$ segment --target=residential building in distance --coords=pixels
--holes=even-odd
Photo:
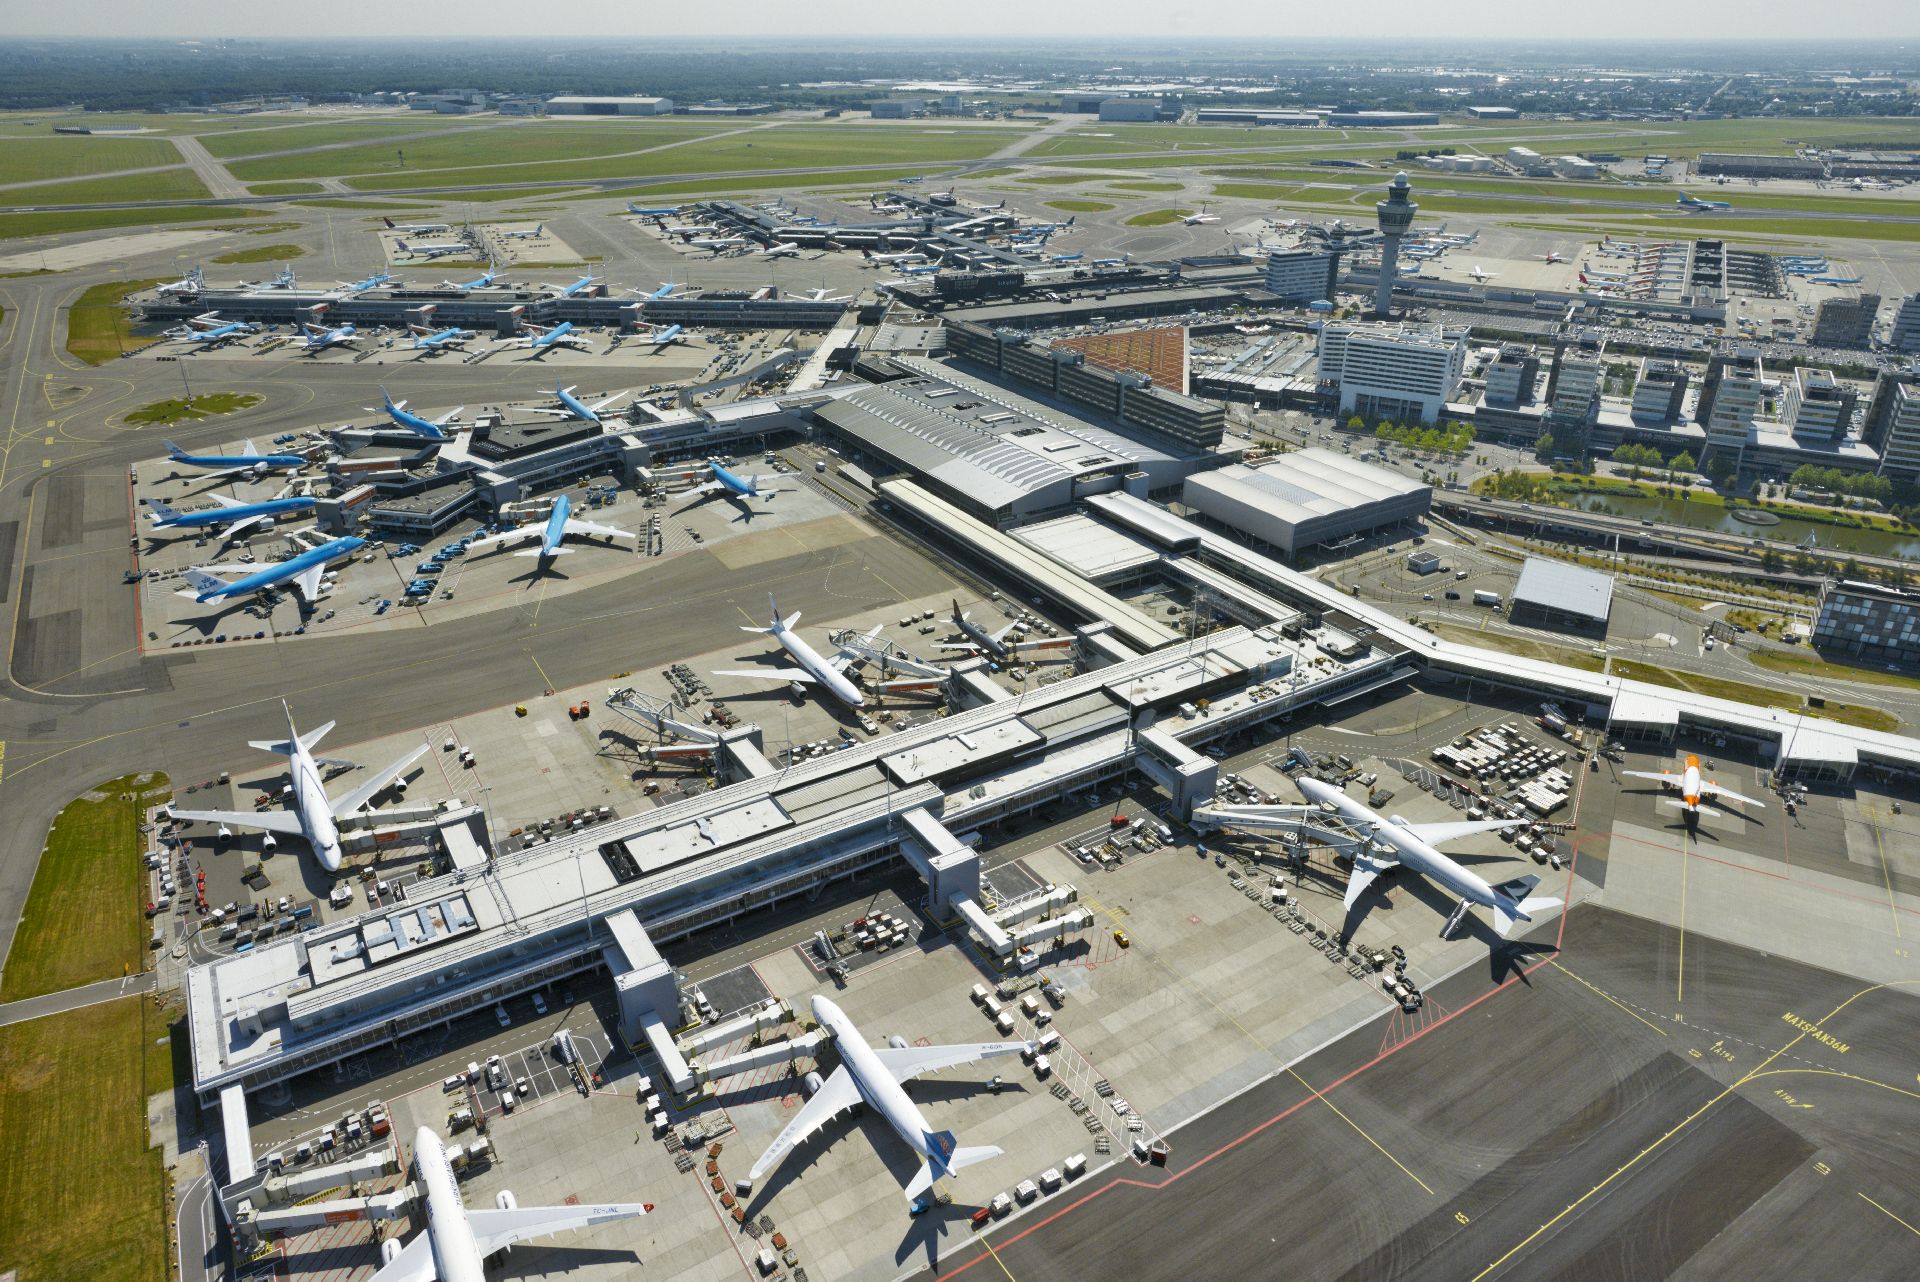
[[[1336,386],[1340,414],[1357,414],[1369,420],[1431,423],[1437,421],[1457,390],[1464,370],[1466,339],[1432,325],[1333,322],[1322,327],[1319,348],[1320,380]]]
[[[1829,580],[1822,587],[1811,643],[1819,652],[1885,665],[1910,666],[1920,662],[1920,592],[1845,580]]]
[[[1786,385],[1782,418],[1795,440],[1804,443],[1828,443],[1843,439],[1850,427],[1857,400],[1855,390],[1837,381],[1831,371],[1799,367]]]
[[[1811,337],[1811,345],[1830,348],[1863,350],[1870,347],[1874,326],[1882,296],[1872,293],[1865,293],[1853,298],[1829,298],[1819,304]]]
[[[1266,286],[1268,291],[1289,302],[1314,302],[1334,299],[1338,270],[1338,255],[1329,252],[1309,250],[1292,250],[1271,252],[1267,261]]]

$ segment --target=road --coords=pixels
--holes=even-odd
[[[0,1027],[78,1009],[130,995],[152,993],[157,986],[156,972],[147,971],[0,1005]]]

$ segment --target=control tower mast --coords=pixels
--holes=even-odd
[[[1379,276],[1375,292],[1374,313],[1383,318],[1391,313],[1391,290],[1397,275],[1397,260],[1401,238],[1408,232],[1419,208],[1410,198],[1410,188],[1407,173],[1398,172],[1389,187],[1387,199],[1376,203],[1378,226],[1383,239]]]

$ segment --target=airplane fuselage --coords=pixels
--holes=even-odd
[[[563,494],[556,499],[542,534],[540,556],[543,561],[556,555],[564,540],[565,528],[571,512],[571,502],[569,497]]]
[[[856,709],[864,706],[864,697],[848,678],[830,664],[802,637],[781,622],[777,622],[770,634],[799,665],[835,697],[848,706]]]
[[[285,562],[228,583],[224,588],[200,593],[194,598],[197,603],[204,604],[251,593],[295,578],[302,572],[316,565],[324,565],[337,557],[350,555],[366,544],[363,538],[348,536],[306,551]]]
[[[295,739],[292,744],[293,751],[288,759],[293,804],[304,836],[321,866],[329,872],[337,872],[343,862],[338,828],[333,816],[327,792],[317,764],[308,750]]]
[[[1402,865],[1423,875],[1461,898],[1490,909],[1499,908],[1512,914],[1513,902],[1501,896],[1487,881],[1419,838],[1399,823],[1383,817],[1334,786],[1303,776],[1298,783],[1301,792],[1312,804],[1332,803],[1337,813],[1364,835],[1370,834],[1373,841],[1389,847]]]
[[[462,1197],[440,1138],[430,1128],[420,1127],[415,1136],[415,1166],[426,1192],[426,1231],[429,1236],[437,1277],[443,1282],[484,1282],[484,1262],[465,1211]]]
[[[291,497],[258,503],[176,515],[155,521],[154,529],[181,529],[216,527],[258,516],[269,516],[309,510],[315,506],[316,500],[310,497]]]
[[[924,1160],[935,1160],[942,1166],[949,1154],[933,1155],[926,1139],[933,1129],[893,1075],[881,1063],[855,1025],[834,1002],[817,994],[812,1000],[812,1010],[818,1025],[832,1033],[837,1050],[861,1098],[884,1119],[914,1153]]]

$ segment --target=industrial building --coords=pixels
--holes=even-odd
[[[1198,124],[1243,124],[1303,127],[1318,127],[1322,122],[1322,116],[1310,112],[1243,107],[1204,107],[1195,112]]]
[[[1819,304],[1810,341],[1813,346],[1840,349],[1864,350],[1870,347],[1881,298],[1878,294],[1865,293],[1853,298],[1828,298]]]
[[[1520,117],[1519,109],[1507,106],[1468,106],[1465,112],[1475,120],[1514,120]]]
[[[1508,617],[1514,622],[1550,628],[1604,634],[1609,620],[1614,583],[1611,575],[1561,561],[1529,556],[1524,563],[1512,595]]]
[[[548,99],[545,106],[549,114],[566,115],[581,115],[656,116],[673,114],[675,107],[673,99],[663,97],[629,96],[583,96],[563,95]]]
[[[1265,280],[1267,290],[1287,302],[1306,303],[1333,300],[1337,288],[1339,256],[1331,252],[1302,249],[1274,251],[1268,256]]]
[[[874,119],[906,119],[927,113],[927,103],[925,99],[917,98],[895,98],[876,101],[870,105],[870,114]]]
[[[1430,509],[1432,487],[1336,451],[1314,447],[1293,452],[1259,467],[1235,465],[1189,477],[1182,492],[1183,505],[1262,548],[1269,548],[1290,560],[1309,549],[1420,521]]]
[[[1600,165],[1584,157],[1570,154],[1554,157],[1552,163],[1555,172],[1566,178],[1581,180],[1597,179],[1600,174]]]
[[[1811,639],[1814,647],[1825,655],[1845,657],[1871,663],[1910,666],[1920,662],[1920,592],[1854,581],[1830,580],[1823,584]]]
[[[1103,100],[1099,106],[1098,119],[1104,122],[1152,122],[1159,118],[1160,107],[1158,99],[1141,97],[1118,97]]]
[[[1376,127],[1389,128],[1440,124],[1440,115],[1436,112],[1343,109],[1337,109],[1327,115],[1327,123],[1334,127]]]
[[[1320,332],[1319,356],[1321,381],[1336,388],[1340,414],[1357,414],[1370,421],[1435,423],[1455,395],[1463,373],[1467,345],[1463,336],[1443,331],[1440,327],[1409,324],[1328,323]]]
[[[1863,433],[1864,444],[1879,455],[1879,472],[1897,481],[1920,482],[1920,367],[1897,371],[1884,371],[1879,375],[1866,412]]]
[[[1826,177],[1824,166],[1818,161],[1789,156],[1716,153],[1702,152],[1695,162],[1695,172],[1703,176],[1716,176],[1816,180]]]

